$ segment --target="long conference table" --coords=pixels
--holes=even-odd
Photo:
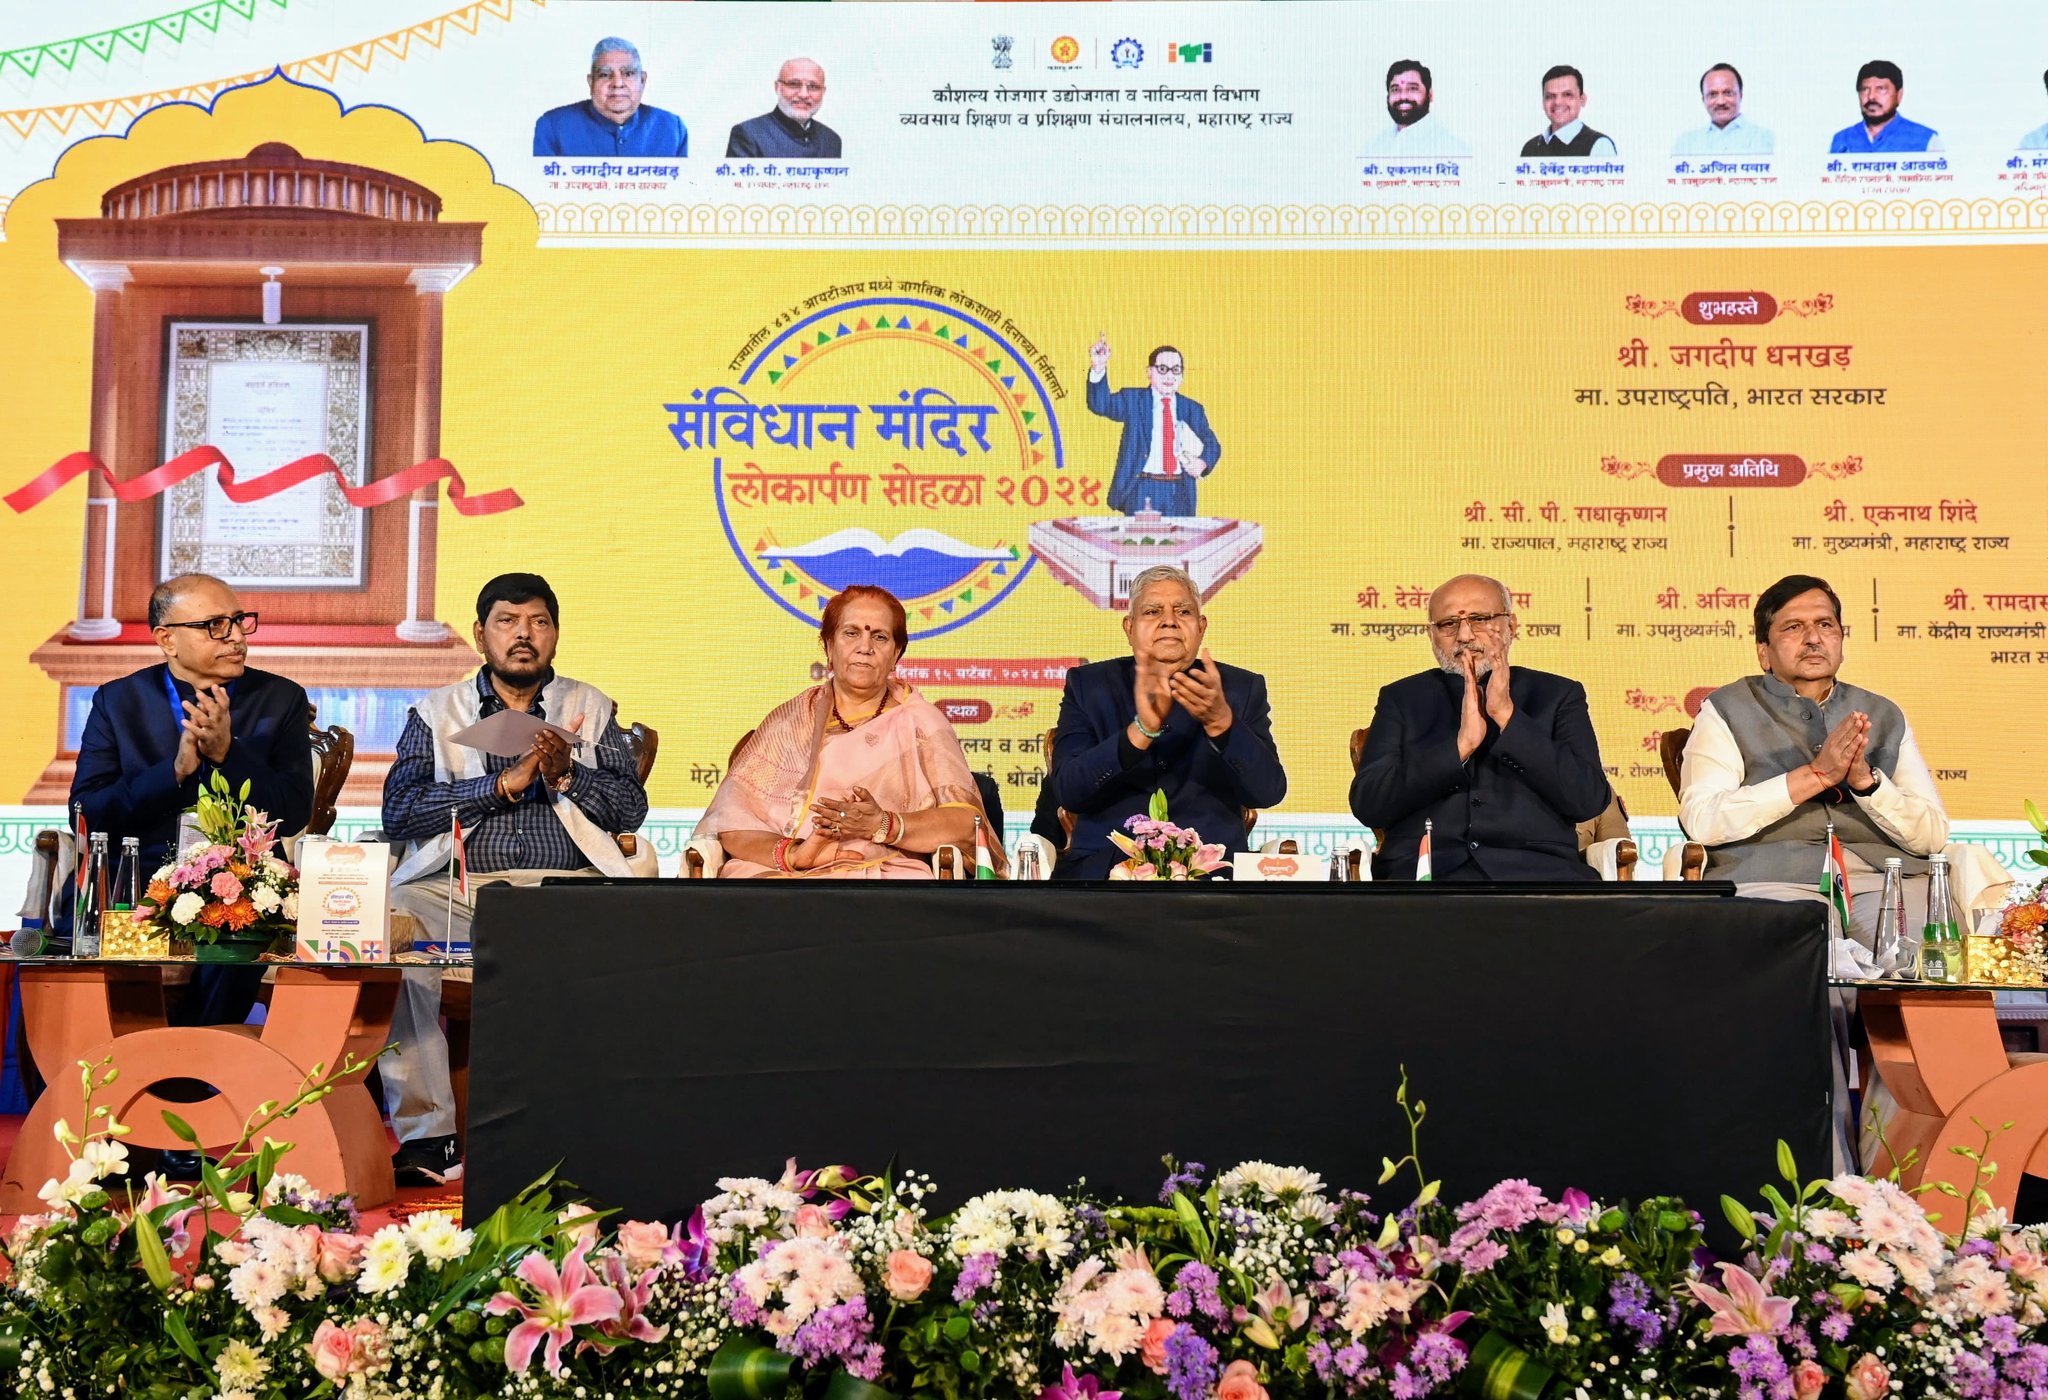
[[[1090,1191],[1153,1199],[1166,1154],[1220,1168],[1248,1158],[1307,1166],[1336,1186],[1374,1191],[1383,1158],[1407,1153],[1408,1129],[1394,1098],[1403,1073],[1428,1110],[1420,1158],[1448,1195],[1462,1200],[1511,1175],[1609,1200],[1678,1193],[1720,1233],[1718,1195],[1754,1198],[1784,1139],[1807,1174],[1828,1172],[1830,1084],[1824,905],[1735,899],[1728,884],[1460,888],[1451,884],[1178,886],[668,881],[490,885],[479,892],[467,1207],[477,1217],[551,1168],[629,1215],[680,1219],[726,1175],[778,1176],[786,1159],[878,1171],[893,1160],[937,1177],[941,1208],[997,1186],[1060,1191],[1085,1176]]]

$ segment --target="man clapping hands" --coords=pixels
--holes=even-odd
[[[1057,878],[1103,879],[1123,855],[1107,838],[1128,818],[1145,813],[1154,790],[1164,791],[1171,820],[1234,852],[1247,847],[1246,812],[1280,802],[1287,781],[1271,733],[1265,682],[1258,674],[1214,661],[1203,644],[1208,624],[1190,576],[1177,568],[1156,565],[1135,577],[1123,627],[1132,655],[1077,668],[1067,674],[1050,773],[1057,803],[1076,817],[1073,834],[1055,872]]]

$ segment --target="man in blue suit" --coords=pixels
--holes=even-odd
[[[1612,800],[1582,684],[1523,666],[1510,669],[1507,656],[1518,631],[1511,596],[1498,579],[1462,574],[1431,594],[1428,617],[1437,668],[1383,686],[1349,799],[1359,822],[1383,833],[1372,863],[1375,879],[1413,879],[1426,821],[1433,822],[1432,868],[1436,880],[1578,880],[1598,878],[1579,854],[1576,824],[1597,817]]]
[[[247,666],[247,637],[256,630],[257,614],[244,612],[231,588],[212,576],[188,573],[158,585],[149,601],[149,624],[166,660],[99,686],[83,731],[70,796],[93,832],[106,832],[115,851],[125,835],[139,837],[143,883],[172,852],[181,813],[195,804],[202,785],[218,770],[237,791],[246,780],[251,804],[274,818],[282,835],[301,831],[311,817],[313,790],[308,698],[303,688],[288,679]],[[194,997],[173,1010],[173,1020],[183,1024],[238,1023],[246,1016],[260,981],[260,969],[202,969],[194,976]]]
[[[1133,579],[1130,608],[1122,625],[1133,655],[1078,667],[1067,674],[1049,775],[1055,800],[1077,818],[1072,837],[1055,870],[1055,879],[1102,879],[1124,856],[1107,838],[1130,817],[1145,814],[1155,789],[1166,793],[1169,819],[1236,853],[1248,847],[1245,810],[1271,806],[1285,797],[1286,779],[1272,736],[1265,681],[1257,673],[1214,662],[1202,644],[1208,623],[1189,575],[1173,566],[1154,566]]]
[[[1197,515],[1197,481],[1215,469],[1221,450],[1201,404],[1179,393],[1186,367],[1181,352],[1171,346],[1159,346],[1148,357],[1148,387],[1111,390],[1106,381],[1111,348],[1105,334],[1092,347],[1086,399],[1091,412],[1123,423],[1114,472],[1106,500],[1111,509],[1130,516],[1148,507],[1166,517],[1185,517]]]

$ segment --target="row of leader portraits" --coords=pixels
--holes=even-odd
[[[611,35],[594,44],[587,76],[588,98],[549,109],[536,120],[532,145],[534,156],[683,158],[689,155],[689,129],[678,114],[645,101],[649,72],[633,42]],[[813,58],[793,57],[773,75],[770,110],[732,124],[724,151],[728,158],[842,158],[841,135],[817,118],[826,94],[825,70]],[[1938,129],[1905,116],[1906,74],[1896,62],[1873,58],[1858,70],[1853,91],[1857,119],[1831,134],[1829,154],[1872,155],[1940,152],[1945,148]],[[1469,157],[1472,148],[1436,113],[1433,71],[1419,60],[1401,58],[1388,67],[1385,82],[1386,125],[1366,143],[1362,154],[1376,159]],[[1744,113],[1745,91],[1740,68],[1723,61],[1704,70],[1697,84],[1706,122],[1679,135],[1669,148],[1673,156],[1774,155],[1778,146],[1775,132]],[[1546,124],[1519,149],[1523,158],[1608,159],[1620,155],[1615,137],[1587,123],[1588,83],[1579,67],[1558,63],[1541,78],[1541,106]],[[2048,121],[2020,136],[2016,149],[2048,149]]]

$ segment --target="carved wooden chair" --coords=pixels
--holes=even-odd
[[[336,819],[337,804],[352,767],[355,742],[350,731],[338,725],[323,728],[319,725],[315,706],[308,705],[308,719],[315,774],[312,810],[306,831],[310,834],[324,835],[330,832]]]
[[[1611,799],[1607,808],[1591,820],[1576,824],[1578,848],[1588,864],[1600,872],[1603,879],[1615,881],[1633,881],[1638,860],[1638,846],[1629,834],[1626,809],[1619,796],[1611,791]],[[1354,729],[1349,742],[1349,756],[1354,773],[1360,765],[1369,735],[1370,725]],[[1348,856],[1353,880],[1360,877],[1363,853],[1354,849]],[[1373,833],[1375,848],[1383,844],[1383,832],[1375,827]]]
[[[1699,842],[1683,840],[1666,849],[1663,865],[1663,879],[1670,880],[1696,881],[1702,879],[1707,848]],[[1683,753],[1692,732],[1691,726],[1663,730],[1659,737],[1659,754],[1666,779],[1676,799],[1680,792]]]

